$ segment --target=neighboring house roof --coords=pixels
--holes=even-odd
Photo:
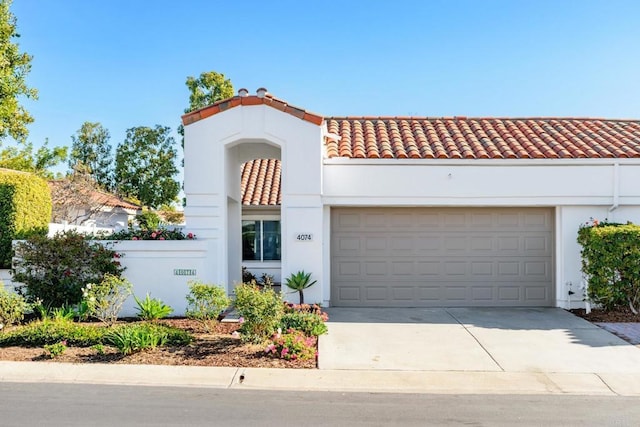
[[[120,208],[131,210],[141,210],[141,206],[130,202],[128,202],[119,197],[112,194],[107,193],[99,191],[94,191],[91,195],[92,199],[97,202],[105,206]]]
[[[273,159],[257,159],[243,164],[241,170],[241,184],[242,204],[246,206],[276,206],[281,204],[280,182],[281,178],[281,164],[279,160]]]
[[[141,209],[141,206],[127,201],[115,195],[101,191],[96,190],[92,190],[89,196],[94,203],[104,206],[115,208],[120,208],[137,211]],[[52,191],[55,191],[56,187],[59,186],[65,185],[64,181],[53,180],[48,182]],[[78,197],[85,196],[79,194]]]

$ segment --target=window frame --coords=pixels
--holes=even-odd
[[[255,222],[260,221],[260,259],[246,260],[244,258],[244,238],[241,242],[242,258],[242,263],[254,263],[263,265],[269,263],[281,263],[281,259],[277,260],[264,260],[264,221],[277,221],[280,226],[280,237],[279,242],[280,258],[282,258],[282,223],[280,215],[270,215],[266,214],[260,215],[252,214],[254,215],[243,215],[241,219],[241,229],[245,221],[251,221]]]

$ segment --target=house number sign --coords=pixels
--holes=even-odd
[[[196,274],[196,269],[174,269],[173,272],[175,276],[195,276]]]
[[[295,236],[295,240],[301,242],[308,242],[313,241],[313,234],[311,233],[297,233]]]

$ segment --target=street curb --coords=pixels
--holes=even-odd
[[[49,362],[18,362],[0,361],[0,382],[27,382],[182,387],[218,388],[240,390],[278,390],[385,393],[450,394],[496,394],[605,395],[640,396],[640,374],[552,373],[522,372],[436,371],[387,371],[353,370],[285,369],[185,366],[143,365],[76,364]]]

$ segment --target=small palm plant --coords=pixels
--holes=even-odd
[[[296,274],[292,273],[289,278],[286,279],[286,286],[290,288],[294,292],[298,291],[299,295],[299,303],[304,305],[304,295],[303,291],[308,288],[315,284],[318,280],[310,281],[311,277],[311,273],[306,273],[303,271],[298,271]]]

